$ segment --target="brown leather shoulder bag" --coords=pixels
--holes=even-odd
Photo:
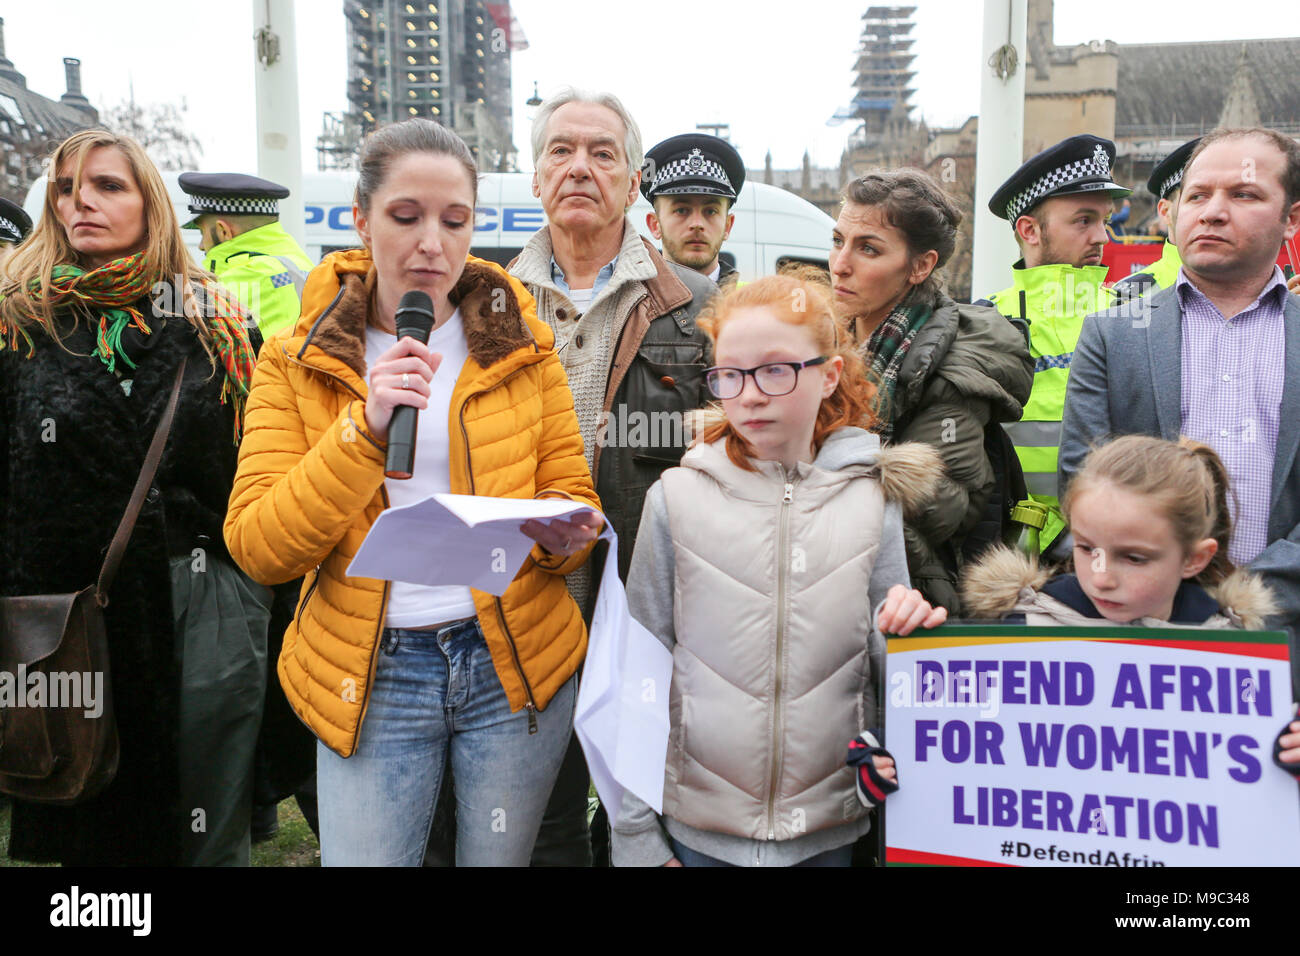
[[[130,499],[104,559],[97,582],[76,593],[0,598],[0,792],[25,801],[70,806],[92,798],[110,784],[118,769],[119,745],[112,703],[110,662],[103,610],[130,537],[159,464],[177,406],[186,360],[181,361],[164,414],[158,425]]]

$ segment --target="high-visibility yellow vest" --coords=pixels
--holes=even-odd
[[[1086,315],[1110,307],[1114,296],[1102,285],[1109,269],[1104,266],[1075,267],[1059,263],[1024,269],[1023,260],[1013,268],[1013,286],[987,297],[997,310],[1011,319],[1021,319],[1028,326],[1031,355],[1035,362],[1033,387],[1020,422],[1004,424],[1020,460],[1030,498],[1048,508],[1046,523],[1039,535],[1040,546],[1046,549],[1065,527],[1059,504],[1057,476],[1061,426],[1070,364]]]
[[[1117,282],[1112,289],[1120,301],[1158,291],[1175,284],[1182,264],[1178,248],[1173,243],[1165,241],[1161,257],[1147,268],[1134,273]]]
[[[205,265],[253,316],[265,341],[281,330],[293,327],[299,317],[301,289],[314,264],[277,220],[246,232],[207,250]]]

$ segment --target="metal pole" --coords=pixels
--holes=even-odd
[[[304,245],[305,235],[304,197],[302,191],[302,161],[300,137],[295,18],[293,0],[253,0],[255,33],[254,40],[258,165],[258,175],[287,187],[291,195],[280,202],[281,224],[300,245]]]
[[[988,201],[999,186],[1022,162],[1024,131],[1024,97],[1028,0],[984,0],[984,26],[981,53],[981,93],[977,147],[972,272],[972,298],[980,298],[1010,285],[1012,265],[1020,256],[1011,227],[988,211]]]

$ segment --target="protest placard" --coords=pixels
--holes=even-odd
[[[886,744],[897,761],[901,790],[888,800],[885,840],[888,864],[1097,866],[1294,865],[1300,861],[1300,791],[1294,778],[1272,764],[1273,739],[1293,713],[1288,645],[1284,633],[1222,630],[1086,627],[947,626],[914,637],[889,639],[885,676]]]

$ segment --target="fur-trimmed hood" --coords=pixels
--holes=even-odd
[[[877,435],[856,427],[843,427],[827,435],[812,464],[800,462],[796,470],[802,479],[815,472],[841,475],[844,480],[863,475],[879,478],[886,501],[898,502],[906,519],[918,513],[936,496],[944,465],[939,454],[929,445],[918,442],[907,442],[882,448]],[[712,425],[726,419],[721,407],[714,405],[698,411],[688,417],[688,428],[694,437],[692,447],[682,459],[682,465],[708,472],[729,484],[738,495],[761,500],[766,497],[769,480],[784,474],[780,462],[754,461],[756,471],[743,473],[754,476],[757,483],[751,487],[728,457],[724,440],[705,445],[698,437]]]
[[[962,579],[961,594],[965,617],[996,620],[1014,612],[1029,613],[1042,612],[1058,618],[1065,616],[1080,618],[1070,623],[1087,623],[1098,616],[1093,608],[1080,609],[1043,591],[1049,580],[1060,580],[1019,551],[1004,546],[989,550],[977,563],[967,566]],[[1278,607],[1267,585],[1256,575],[1238,568],[1217,585],[1202,590],[1216,604],[1223,621],[1214,621],[1214,614],[1205,619],[1202,626],[1227,626],[1252,630],[1266,627],[1266,619],[1278,613]],[[1139,623],[1145,625],[1198,626],[1189,622],[1142,619]],[[1200,586],[1189,582],[1190,588]]]
[[[1012,612],[1019,602],[1023,591],[1038,592],[1050,577],[1050,573],[1018,550],[1002,546],[992,548],[976,562],[967,566],[961,580],[961,597],[964,614],[970,618],[996,620]]]
[[[367,250],[349,250],[328,255],[310,274],[304,289],[302,314],[286,343],[289,354],[308,362],[312,345],[341,363],[362,379],[366,378],[365,328],[376,277],[372,260]],[[470,256],[450,299],[459,307],[470,357],[485,369],[519,349],[528,347],[540,352],[553,348],[554,336],[549,326],[535,319],[528,321],[523,314],[532,311],[533,298],[521,283],[507,274],[499,265]]]
[[[1280,609],[1269,587],[1259,576],[1237,568],[1219,584],[1205,589],[1217,601],[1224,613],[1231,617],[1236,616],[1240,621],[1240,627],[1250,630],[1263,629],[1266,625],[1266,619],[1277,615]]]
[[[349,574],[351,563],[374,523],[390,504],[384,485],[386,445],[366,428],[363,336],[371,304],[365,289],[371,261],[363,251],[328,257],[309,279],[304,316],[293,333],[274,337],[263,349],[249,401],[248,427],[242,443],[223,531],[232,556],[249,576],[267,585],[310,576],[278,661],[278,677],[295,712],[327,746],[345,758],[355,751],[374,669],[376,639],[392,593],[385,581]],[[451,492],[513,498],[561,496],[599,510],[564,370],[551,347],[552,335],[536,318],[532,297],[495,266],[470,259],[457,291],[469,353],[452,384],[448,410],[440,421],[424,421],[446,444],[444,471]],[[474,608],[501,687],[513,710],[541,711],[578,668],[586,648],[582,614],[563,581],[591,555],[589,546],[566,556],[536,549],[500,596],[473,590]],[[357,695],[338,695],[340,681],[356,685]]]

